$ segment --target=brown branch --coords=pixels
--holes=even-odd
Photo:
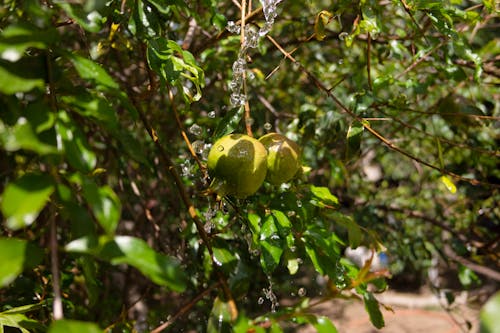
[[[372,41],[370,34],[368,34],[367,41],[367,69],[367,77],[369,90],[372,91],[371,71],[371,62],[370,58],[371,48],[371,39]]]
[[[161,325],[151,331],[151,333],[158,333],[164,330],[173,324],[175,321],[186,313],[198,303],[202,299],[221,284],[217,283],[204,290],[200,293],[194,298],[190,301],[181,307],[171,318]]]
[[[478,273],[495,280],[500,282],[500,272],[492,268],[487,267],[473,262],[465,258],[459,256],[449,248],[445,246],[444,250],[446,255],[453,260],[461,264]]]

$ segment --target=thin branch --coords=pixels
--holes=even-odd
[[[53,316],[54,320],[59,320],[64,318],[60,282],[60,277],[58,253],[57,231],[56,218],[56,207],[53,202],[50,206],[49,229],[50,227],[50,238],[49,245],[50,243],[51,266],[52,282],[54,295],[53,308]],[[45,61],[46,59],[46,66],[49,84],[49,91],[48,91],[51,108],[54,113],[57,113],[58,109],[57,100],[52,68],[52,52],[49,50],[46,54]]]
[[[371,91],[373,90],[372,86],[371,75],[371,56],[370,58],[371,50],[371,39],[372,41],[370,34],[368,34],[367,41],[367,77],[369,90]]]
[[[202,299],[221,284],[217,283],[204,290],[194,298],[179,309],[180,310],[171,317],[171,318],[161,325],[151,331],[151,333],[158,333],[166,329],[174,323],[175,321],[186,313],[198,303]]]

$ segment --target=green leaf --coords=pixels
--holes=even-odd
[[[41,155],[44,155],[58,152],[56,147],[45,143],[39,140],[33,128],[33,124],[23,117],[20,117],[17,122],[13,127],[5,127],[3,123],[0,120],[0,145],[7,151],[16,151],[22,149],[33,151]]]
[[[260,261],[263,269],[266,274],[270,274],[276,269],[279,264],[282,255],[284,250],[284,241],[279,235],[277,226],[276,226],[274,217],[270,215],[271,216],[267,216],[261,229],[260,239],[261,253]]]
[[[48,333],[102,333],[102,331],[96,323],[87,322],[72,320],[64,319],[66,320],[59,320],[52,322],[48,330]]]
[[[292,225],[286,214],[285,215],[282,211],[276,210],[272,210],[271,213],[275,220],[276,224],[275,224],[278,230],[279,235],[282,237],[286,237],[290,232]]]
[[[21,23],[13,24],[5,28],[0,36],[0,58],[13,62],[17,61],[24,56],[25,51],[29,48],[46,49],[48,45],[54,43],[58,38],[57,30],[53,29],[44,30],[25,22]]]
[[[113,235],[120,219],[121,211],[121,203],[118,197],[110,187],[106,185],[99,187],[97,185],[91,178],[84,178],[82,185],[83,195],[90,206],[94,215],[101,226],[108,235]]]
[[[361,145],[361,140],[364,129],[364,127],[362,123],[358,121],[355,121],[350,124],[346,137],[347,138],[346,151],[346,158],[347,160],[351,159],[355,157],[360,153]]]
[[[75,54],[67,54],[68,57],[72,62],[74,66],[81,78],[88,80],[96,84],[98,88],[104,88],[104,90],[118,90],[119,86],[114,80],[101,65],[91,60]]]
[[[480,312],[480,333],[500,333],[500,319],[499,315],[500,311],[500,292],[496,292],[486,303],[482,308]]]
[[[448,176],[444,175],[443,174],[440,178],[440,181],[445,185],[446,189],[452,193],[452,194],[456,193],[457,189],[455,185]]]
[[[50,176],[43,174],[33,174],[26,174],[14,181],[9,183],[6,187],[2,195],[1,202],[1,210],[8,228],[15,230],[31,225],[35,221],[39,214],[46,204],[54,190],[54,183]]]
[[[90,173],[95,168],[97,160],[96,155],[89,146],[87,142],[86,137],[79,126],[71,119],[67,113],[62,111],[63,112],[59,112],[59,118],[56,122],[55,128],[59,139],[58,141],[63,144],[57,148],[64,151],[65,157],[70,165],[77,170],[83,173]]]
[[[32,332],[45,331],[45,327],[37,321],[29,318],[26,315],[18,313],[12,313],[2,312],[0,315],[0,332],[4,333],[4,327],[16,328],[23,333],[28,333]],[[10,329],[5,331],[10,332]]]
[[[2,263],[0,266],[0,287],[4,287],[11,283],[23,270],[32,268],[40,263],[43,257],[43,251],[39,248],[27,241],[15,238],[6,238],[0,237],[0,262]]]
[[[333,19],[333,15],[330,11],[323,10],[317,14],[315,21],[314,29],[315,31],[315,38],[320,41],[324,40],[326,36],[326,25]]]
[[[97,120],[105,126],[109,130],[115,130],[119,127],[115,109],[114,109],[109,101],[95,94],[80,93],[82,94],[66,96],[62,96],[61,99],[64,103],[68,104],[73,110],[86,117],[91,117]]]
[[[328,317],[324,316],[317,316],[311,323],[314,327],[316,329],[317,333],[336,333],[337,331],[336,327],[333,324]]]
[[[105,20],[98,11],[94,10],[87,12],[83,6],[79,3],[75,4],[65,1],[59,0],[55,3],[60,7],[74,20],[87,31],[95,33],[101,31],[103,23],[105,22]]]
[[[216,264],[222,267],[222,269],[228,272],[234,269],[238,261],[239,257],[237,253],[232,252],[230,248],[229,249],[229,244],[225,243],[222,239],[218,239],[212,244],[213,252],[213,258]]]
[[[102,236],[98,239],[86,237],[75,240],[66,245],[66,250],[70,252],[85,253],[93,255],[98,258],[109,262],[114,265],[127,264],[137,268],[140,272],[159,285],[165,286],[175,291],[181,292],[185,290],[186,286],[186,275],[181,269],[177,260],[173,258],[159,253],[154,250],[143,240],[129,236],[116,236],[112,238]]]
[[[14,63],[0,59],[0,92],[9,95],[22,92],[28,92],[36,88],[42,91],[45,87],[45,80],[46,72],[44,58],[36,56],[38,57],[25,57]]]
[[[321,203],[325,204],[323,205],[318,205],[321,207],[325,205],[337,206],[339,202],[338,201],[337,197],[333,195],[327,187],[319,187],[312,185],[310,187],[311,192],[315,198],[319,199]]]
[[[181,48],[175,41],[159,37],[148,41],[147,57],[150,68],[158,74],[165,81],[173,85],[177,85],[182,93],[187,103],[198,101],[201,97],[201,88],[204,84],[204,72],[196,63],[194,56],[189,52]],[[196,92],[193,97],[190,91],[189,86],[183,83],[182,79],[187,79],[195,86]]]
[[[372,293],[366,291],[363,295],[364,302],[366,311],[368,312],[370,319],[371,322],[376,328],[380,329],[385,326],[385,324],[383,316],[380,310],[378,301],[375,298]]]
[[[214,141],[224,136],[234,132],[238,127],[241,122],[242,116],[243,118],[244,108],[242,107],[238,108],[234,108],[228,111],[224,116],[218,123],[213,136]]]
[[[208,322],[206,333],[222,333],[226,332],[228,333],[232,332],[231,325],[232,320],[234,316],[235,312],[234,304],[229,301],[228,302],[224,301],[219,297],[216,297],[214,301]]]

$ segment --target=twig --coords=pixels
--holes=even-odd
[[[151,333],[158,333],[164,330],[173,324],[178,318],[182,316],[187,312],[194,306],[202,299],[211,292],[211,291],[220,286],[220,285],[221,284],[217,283],[209,287],[196,296],[196,297],[180,308],[178,312],[174,314],[171,318],[161,325],[151,331]]]
[[[171,89],[167,87],[168,91],[168,96],[170,103],[171,106],[174,113],[177,125],[186,144],[190,153],[195,160],[198,165],[199,168],[203,175],[203,179],[208,179],[208,174],[206,169],[202,163],[201,162],[193,148],[191,143],[185,131],[179,116],[175,102],[173,93]]]
[[[368,34],[367,41],[367,77],[369,90],[372,91],[371,71],[370,57],[371,51],[371,36],[372,35]]]
[[[57,229],[56,220],[56,207],[53,202],[50,206],[50,226],[50,242],[51,266],[52,282],[54,295],[53,308],[53,317],[55,321],[64,318],[60,285],[60,278],[58,254]],[[51,107],[53,112],[56,113],[58,109],[55,87],[53,77],[51,57],[53,53],[49,50],[46,54],[46,66],[49,84],[49,89],[48,93]],[[57,175],[57,172],[53,173]]]

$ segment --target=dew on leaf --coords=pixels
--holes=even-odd
[[[272,124],[271,124],[268,122],[266,122],[263,126],[266,131],[268,131],[272,129]]]
[[[208,117],[213,119],[214,118],[216,117],[216,111],[213,110],[208,113]]]

